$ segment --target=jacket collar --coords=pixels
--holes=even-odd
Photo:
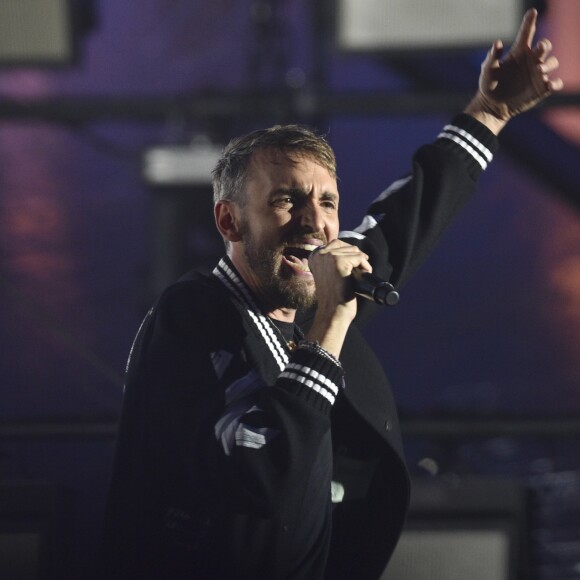
[[[271,353],[280,371],[284,369],[288,363],[288,349],[271,319],[263,314],[253,293],[240,276],[230,259],[226,256],[222,258],[212,272],[225,287],[249,318]]]

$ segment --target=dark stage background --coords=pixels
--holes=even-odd
[[[59,572],[56,578],[91,578],[122,394],[122,370],[139,321],[163,280],[159,265],[172,249],[155,238],[165,232],[158,213],[189,188],[153,187],[144,174],[144,154],[154,146],[221,145],[234,134],[275,122],[302,121],[322,129],[337,150],[343,230],[356,226],[367,205],[388,184],[406,173],[414,149],[433,139],[475,88],[484,49],[411,54],[352,54],[337,49],[331,40],[336,15],[333,2],[137,0],[80,2],[87,30],[80,40],[78,62],[65,67],[8,66],[0,69],[0,539],[28,523],[55,543],[49,544]],[[481,181],[477,195],[447,233],[431,259],[401,292],[401,304],[387,310],[367,330],[395,388],[413,475],[423,481],[490,478],[523,486],[530,498],[523,538],[527,578],[580,578],[580,455],[579,5],[567,0],[545,2],[541,30],[553,38],[570,99],[554,99],[535,114],[519,119],[501,136],[502,149]],[[194,185],[200,204],[189,210],[192,226],[182,234],[188,263],[206,266],[220,246],[203,215],[211,209],[209,186]],[[50,482],[48,496],[21,494],[26,485]],[[26,512],[34,496],[43,507],[55,505],[41,516]]]

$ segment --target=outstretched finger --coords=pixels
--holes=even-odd
[[[516,47],[524,46],[531,48],[534,36],[536,31],[537,13],[537,9],[530,9],[525,13],[513,46]]]
[[[503,51],[503,44],[501,40],[496,40],[492,45],[489,51],[487,52],[486,57],[482,63],[481,66],[482,71],[488,71],[492,69],[496,69],[500,67],[500,61]]]
[[[498,39],[493,44],[489,53],[489,58],[490,64],[492,68],[497,68],[501,59],[503,54],[504,46],[502,41]]]

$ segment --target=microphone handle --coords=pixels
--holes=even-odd
[[[354,292],[358,295],[382,305],[395,306],[399,301],[399,295],[394,286],[371,273],[366,272],[356,267],[352,272],[351,276],[353,281]]]

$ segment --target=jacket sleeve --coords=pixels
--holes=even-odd
[[[276,516],[280,510],[308,494],[316,493],[326,504],[330,496],[330,411],[344,379],[341,364],[320,348],[305,346],[297,348],[277,376],[267,383],[245,346],[252,340],[245,335],[240,315],[235,308],[208,304],[207,296],[193,309],[188,305],[196,302],[185,287],[166,294],[153,316],[146,347],[140,354],[146,381],[150,390],[150,416],[155,418],[152,428],[163,435],[150,438],[157,449],[156,456],[161,463],[165,461],[167,444],[155,443],[168,437],[182,472],[180,479],[188,481],[189,488],[210,486],[231,504],[232,509],[264,517]],[[175,468],[167,464],[163,472],[170,473]]]
[[[322,349],[299,347],[292,353],[286,366],[271,385],[267,385],[254,367],[231,383],[225,388],[225,406],[216,423],[214,433],[218,446],[216,453],[219,470],[230,488],[229,493],[252,511],[266,517],[272,516],[283,506],[295,501],[299,504],[309,495],[308,502],[326,505],[330,497],[331,463],[330,412],[343,383],[342,366]]]
[[[369,254],[374,273],[400,288],[424,261],[456,214],[472,196],[479,176],[486,169],[498,147],[497,138],[483,125],[468,115],[460,114],[444,127],[433,144],[423,146],[414,155],[410,173],[387,188],[370,206],[360,225],[352,231],[341,232],[340,237],[362,248]],[[372,303],[362,300],[359,321],[373,310]]]

